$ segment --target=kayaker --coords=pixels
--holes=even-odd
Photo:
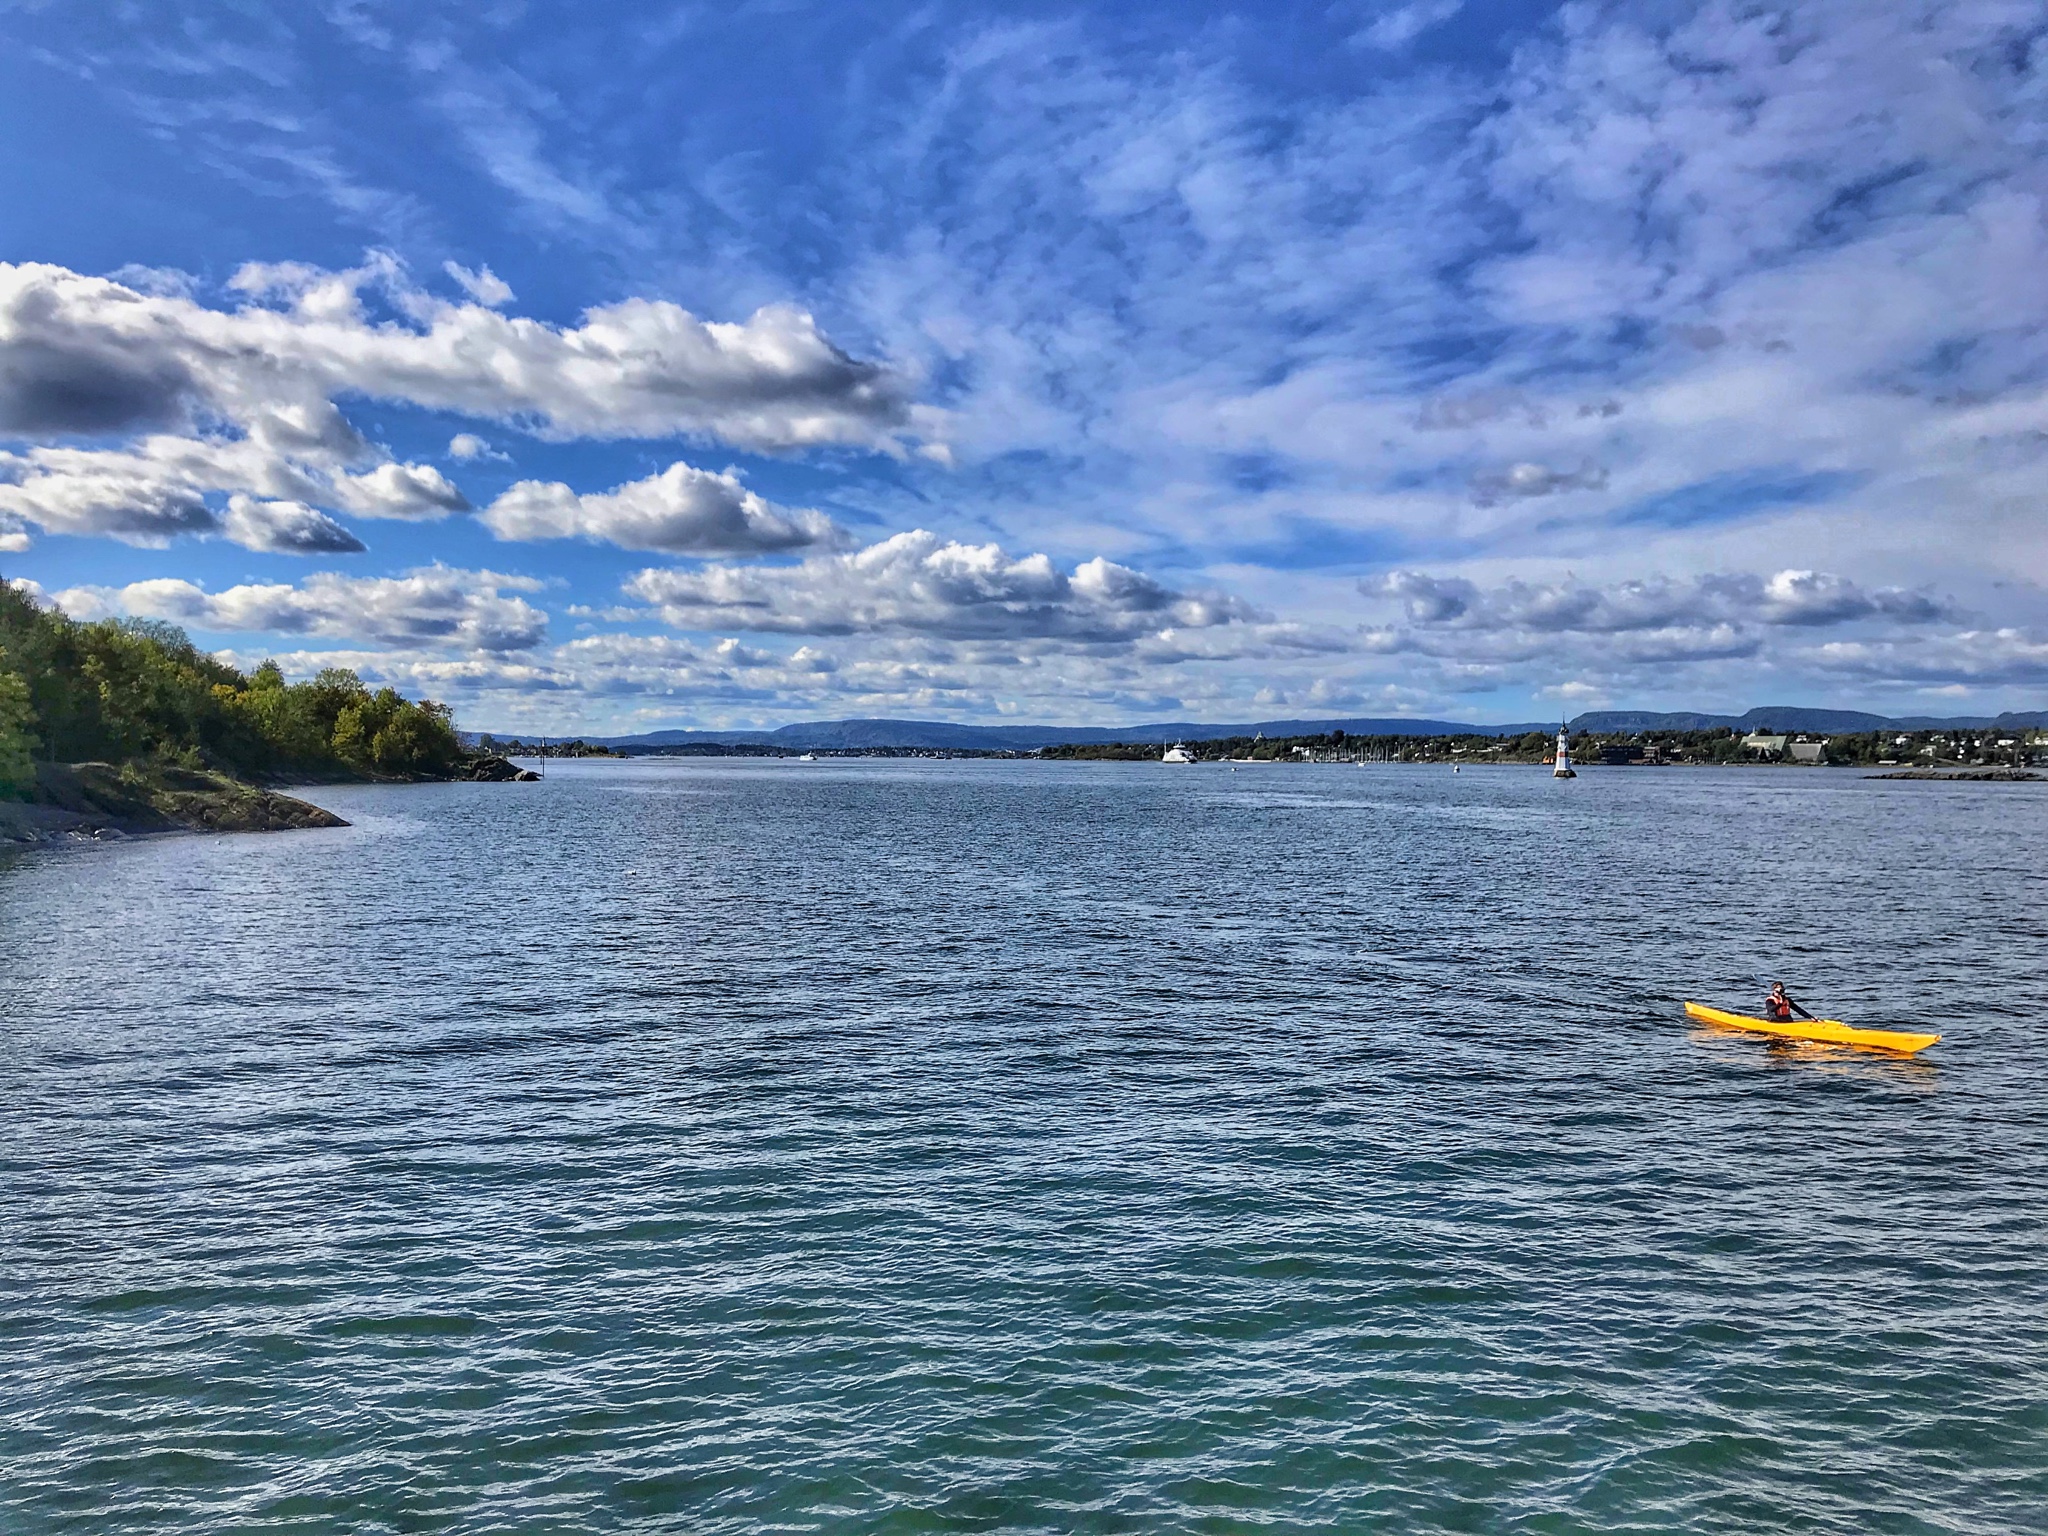
[[[1773,983],[1764,1003],[1764,1015],[1770,1021],[1782,1023],[1792,1022],[1795,1012],[1806,1017],[1812,1016],[1788,997],[1782,981]]]

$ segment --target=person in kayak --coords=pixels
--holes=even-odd
[[[1764,1017],[1772,1022],[1791,1023],[1795,1014],[1811,1019],[1812,1015],[1788,997],[1783,982],[1773,982],[1764,1002]]]

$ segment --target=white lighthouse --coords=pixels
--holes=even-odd
[[[1553,773],[1554,778],[1576,778],[1576,772],[1572,766],[1568,750],[1566,725],[1561,722],[1560,729],[1557,737]]]

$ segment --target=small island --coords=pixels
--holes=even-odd
[[[330,812],[278,791],[279,784],[532,778],[502,758],[463,749],[445,706],[370,687],[349,669],[330,668],[309,681],[291,685],[273,661],[245,673],[199,650],[176,625],[134,619],[81,622],[39,607],[20,591],[0,581],[0,843],[36,842],[64,836],[167,831],[269,831],[346,825]]]

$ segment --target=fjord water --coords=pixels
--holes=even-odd
[[[9,1531],[2022,1531],[2048,1512],[2048,1073],[2043,1072],[2048,796],[2036,785],[1877,783],[1840,771],[1593,770],[1566,784],[1533,770],[895,762],[558,763],[544,784],[315,789],[354,826],[337,832],[142,840],[18,855],[0,864],[0,1328],[0,1526]],[[1751,1004],[1764,971],[1821,1012],[1948,1036],[1913,1061],[1704,1032],[1681,1018],[1682,998]]]

